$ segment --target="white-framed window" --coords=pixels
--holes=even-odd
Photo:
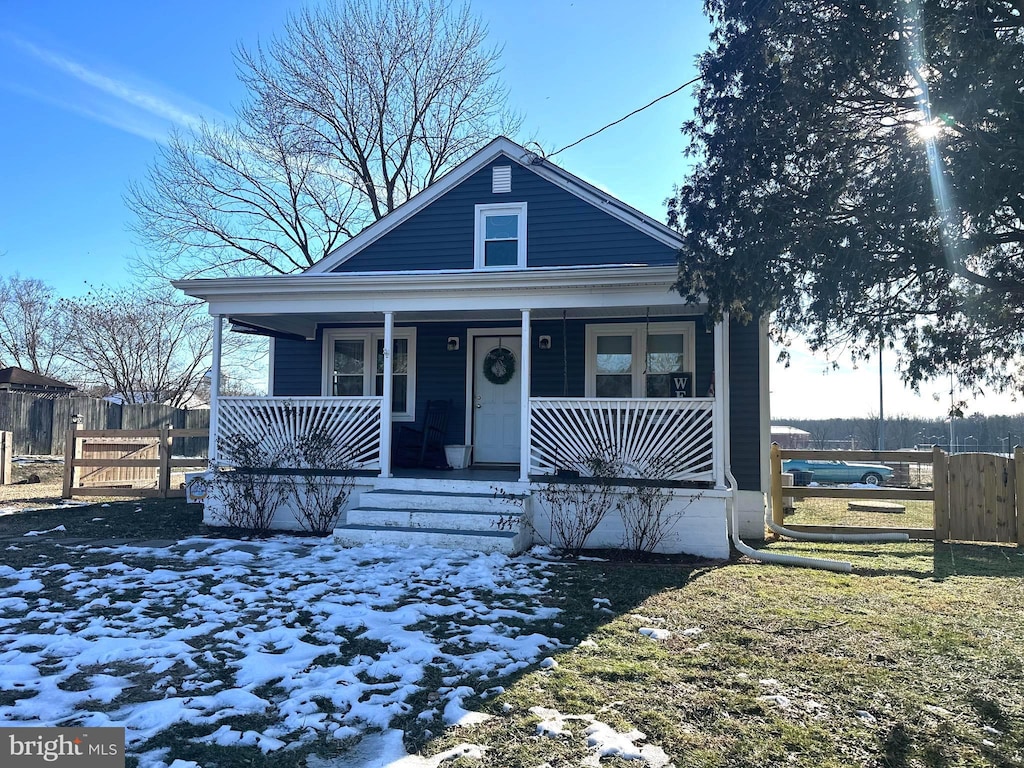
[[[527,262],[527,202],[519,203],[483,204],[475,206],[475,230],[474,265],[476,269],[526,268]]]
[[[322,395],[339,397],[350,396],[379,396],[383,394],[384,344],[384,329],[331,329],[324,332],[323,343]],[[396,421],[415,421],[415,378],[416,328],[396,328],[393,333],[393,385],[392,418]]]
[[[690,397],[696,396],[693,380],[695,363],[694,343],[695,335],[693,322],[676,322],[592,324],[586,326],[586,373],[585,392],[587,397],[632,398]]]

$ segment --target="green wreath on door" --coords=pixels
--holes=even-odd
[[[483,360],[483,372],[486,379],[496,385],[503,385],[508,383],[514,376],[516,369],[515,357],[511,351],[501,346],[488,352]]]

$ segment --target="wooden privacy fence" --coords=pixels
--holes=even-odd
[[[949,455],[937,447],[930,451],[850,451],[782,449],[774,443],[771,449],[771,507],[773,522],[796,531],[849,533],[904,532],[912,538],[923,539],[1015,543],[1024,547],[1024,449],[1017,447],[1013,458],[991,454],[975,453]],[[814,498],[889,501],[931,501],[933,505],[933,528],[919,528],[804,525],[784,523],[784,500],[787,496],[796,500]],[[791,487],[782,485],[782,463],[784,459],[883,463],[897,471],[894,477],[908,484],[908,478],[899,470],[914,465],[930,464],[932,471],[930,487],[916,487],[853,488],[840,486]]]
[[[203,430],[209,428],[209,409],[179,409],[157,403],[133,404],[120,404],[90,397],[72,397],[52,398],[28,393],[0,392],[0,431],[12,431],[15,455],[62,455],[65,451],[65,438],[75,416],[79,417],[84,428],[92,430],[150,430],[168,426],[175,429]],[[207,443],[197,439],[182,439],[177,446],[178,452],[187,455],[206,456]]]
[[[175,440],[208,438],[208,429],[174,429],[165,427],[161,429],[137,430],[100,430],[70,429],[66,439],[63,497],[84,496],[184,497],[183,478],[177,482],[175,468],[205,469],[205,458],[174,457],[172,449]]]

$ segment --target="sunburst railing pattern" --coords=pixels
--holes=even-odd
[[[711,481],[715,480],[714,400],[709,398],[686,399],[530,398],[530,475],[552,475],[561,470],[578,471],[582,477],[592,475],[595,464],[614,467],[619,476],[678,481]]]
[[[223,397],[218,400],[217,455],[222,455],[226,443],[232,435],[242,434],[258,441],[272,452],[295,446],[302,437],[322,433],[333,445],[345,447],[353,469],[367,470],[380,468],[380,425],[382,397],[313,397],[307,398],[285,397]]]

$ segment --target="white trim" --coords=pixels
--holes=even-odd
[[[391,439],[394,416],[391,405],[393,400],[394,312],[384,312],[382,391],[382,404],[380,420],[380,476],[386,478],[391,477]],[[411,349],[407,361],[407,385],[411,382],[413,364]],[[411,413],[415,414],[415,394],[408,385],[406,396],[412,399]],[[376,344],[371,337],[370,347],[375,354]],[[410,341],[407,346],[411,348],[414,344]]]
[[[694,397],[700,395],[696,390],[695,350],[695,321],[657,322],[648,323],[640,321],[628,323],[588,323],[585,328],[585,398],[596,398],[596,349],[598,336],[613,335],[631,336],[632,342],[632,398],[646,398],[644,374],[647,349],[647,334],[682,334],[684,338],[684,351],[686,368],[695,379],[691,382],[691,390]]]
[[[475,337],[480,336],[500,336],[519,337],[522,331],[520,327],[500,327],[498,328],[467,328],[466,333],[466,394],[465,401],[466,405],[465,424],[465,445],[473,445],[474,371]]]
[[[377,240],[502,155],[519,164],[524,170],[528,170],[640,231],[673,248],[681,248],[681,238],[675,231],[550,162],[542,159],[505,137],[498,137],[431,185],[378,221],[370,225],[303,273],[308,275],[328,273],[363,249]]]
[[[725,488],[726,456],[730,454],[729,447],[731,443],[730,437],[726,432],[726,425],[730,423],[725,410],[729,401],[727,397],[728,383],[728,348],[729,340],[728,329],[725,324],[729,322],[727,314],[724,321],[717,322],[714,327],[714,365],[715,399],[713,446],[713,463],[716,488]]]
[[[495,270],[524,269],[527,265],[527,202],[517,202],[515,203],[500,203],[478,204],[474,208],[474,270]],[[513,265],[500,265],[488,266],[485,262],[486,228],[485,224],[487,217],[493,215],[517,215],[517,263]]]
[[[275,372],[276,338],[272,336],[269,339],[268,362],[268,370],[267,395],[273,398],[274,394]]]
[[[210,378],[210,414],[208,460],[212,464],[218,459],[217,446],[219,419],[220,379],[221,381],[223,318],[219,315],[214,315],[212,356]]]
[[[770,366],[769,323],[768,318],[764,316],[759,323],[759,350],[758,359],[760,386],[759,396],[760,402],[759,437],[760,471],[760,489],[762,493],[770,493],[770,455],[771,433],[770,402]],[[763,538],[763,524],[760,531]]]
[[[532,344],[531,319],[529,309],[522,309],[521,314],[521,374],[520,383],[521,387],[520,422],[520,482],[529,482],[530,452],[530,406],[532,359],[531,360]]]
[[[677,266],[618,265],[609,267],[586,267],[512,270],[461,270],[390,273],[356,273],[192,280],[174,282],[175,287],[210,304],[209,313],[258,319],[261,325],[273,329],[282,323],[311,340],[316,334],[317,324],[361,313],[378,316],[384,311],[398,311],[406,318],[415,313],[434,312],[447,314],[467,310],[507,311],[515,317],[525,303],[535,311],[603,307],[673,307],[685,311],[686,306],[672,287],[679,275]]]
[[[371,396],[375,390],[376,364],[376,344],[385,337],[385,328],[332,328],[324,330],[321,348],[321,397],[334,397],[332,384],[333,362],[333,348],[335,340],[349,340],[362,341],[364,351],[363,396]],[[393,339],[409,339],[409,354],[407,380],[407,411],[391,414],[394,422],[410,422],[416,419],[416,327],[394,328]]]

